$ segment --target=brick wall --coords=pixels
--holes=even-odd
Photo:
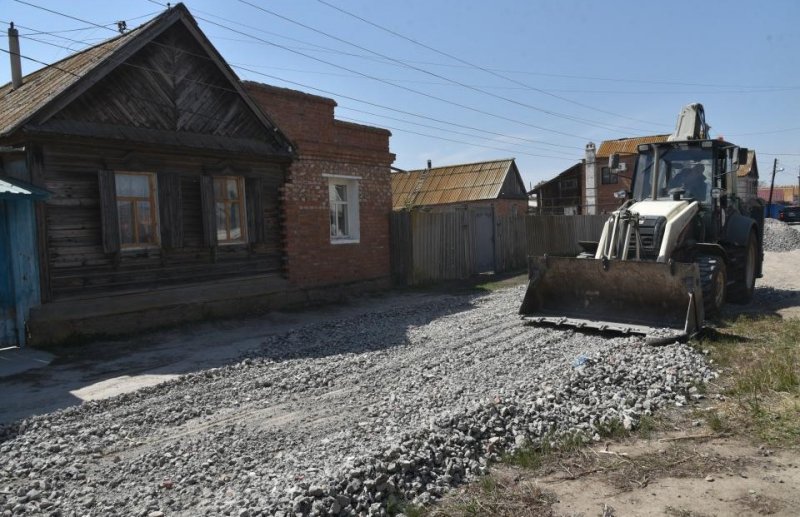
[[[297,155],[282,193],[283,202],[286,269],[290,282],[303,287],[329,285],[384,278],[388,280],[390,273],[389,215],[391,208],[390,166],[395,157],[389,150],[390,131],[334,120],[335,100],[258,83],[245,82],[245,87],[251,96],[294,144]],[[330,233],[328,179],[325,174],[359,177],[359,209],[360,243],[331,244]]]
[[[636,159],[636,155],[620,155],[620,164],[626,163],[626,170],[619,173],[617,183],[605,184],[602,183],[602,168],[608,166],[608,156],[597,156],[597,180],[598,194],[597,204],[598,208],[597,213],[599,214],[612,212],[618,209],[622,201],[614,197],[614,193],[620,190],[631,190],[631,181],[635,166]]]

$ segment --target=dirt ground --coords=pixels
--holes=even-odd
[[[538,480],[539,486],[557,494],[558,502],[552,507],[556,514],[568,516],[620,515],[724,516],[733,515],[797,515],[800,507],[800,468],[800,454],[795,450],[771,451],[757,448],[739,439],[719,438],[706,441],[688,439],[690,443],[677,446],[672,440],[689,437],[689,433],[678,432],[665,434],[660,439],[640,440],[608,448],[594,447],[593,454],[611,453],[618,462],[632,464],[631,470],[640,475],[610,474],[601,468],[598,472],[574,479],[565,471]],[[653,474],[647,472],[653,456],[671,459],[666,468]],[[682,468],[683,462],[691,462],[690,468]]]

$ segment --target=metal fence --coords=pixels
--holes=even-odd
[[[488,230],[486,223],[486,212],[481,210],[455,210],[448,212],[429,213],[418,211],[393,212],[391,216],[391,249],[392,271],[396,283],[403,285],[416,285],[444,280],[462,279],[488,271],[499,273],[521,270],[526,267],[527,255],[576,255],[581,251],[578,241],[599,239],[606,216],[521,215],[499,216],[490,211]]]

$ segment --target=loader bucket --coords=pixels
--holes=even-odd
[[[549,257],[529,257],[529,284],[520,311],[522,318],[532,323],[544,323],[644,335],[647,341],[653,343],[669,341],[693,335],[699,330],[704,318],[699,272],[696,264],[674,262],[670,264],[653,262]]]

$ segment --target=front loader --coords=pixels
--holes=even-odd
[[[753,294],[755,278],[761,275],[763,223],[763,204],[757,199],[746,199],[737,195],[737,169],[747,158],[747,150],[721,140],[709,140],[702,105],[693,103],[682,110],[676,130],[665,142],[640,145],[630,190],[617,193],[623,204],[606,222],[598,242],[581,242],[585,251],[577,257],[529,257],[529,284],[520,311],[523,318],[532,324],[553,324],[645,335],[650,343],[690,336],[702,328],[704,320],[717,314],[727,300],[745,304]],[[611,156],[609,166],[616,171],[619,156]]]

